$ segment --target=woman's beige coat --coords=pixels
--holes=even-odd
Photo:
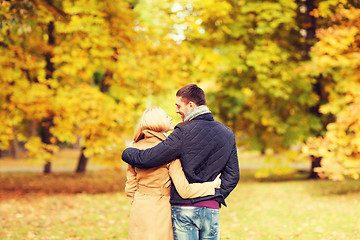
[[[215,187],[213,182],[189,184],[186,178],[181,165],[180,160],[177,159],[168,164],[156,168],[146,169],[139,169],[128,165],[127,174],[127,180],[125,190],[128,198],[130,199],[131,205],[128,234],[128,239],[135,240],[173,240],[173,233],[171,216],[170,193],[171,179],[179,193],[183,198],[192,198],[215,194]],[[151,148],[166,138],[164,134],[148,130],[144,130],[145,138],[134,144],[134,147],[141,149]]]

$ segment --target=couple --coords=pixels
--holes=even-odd
[[[125,162],[129,163],[127,174],[126,193],[131,202],[129,230],[129,239],[220,239],[219,209],[221,204],[226,206],[224,200],[235,187],[239,180],[239,169],[235,138],[231,130],[218,122],[214,121],[212,114],[206,105],[205,95],[202,89],[195,84],[189,84],[180,89],[176,95],[176,112],[181,115],[183,122],[177,125],[172,133],[167,137],[164,133],[172,129],[170,117],[160,108],[152,108],[144,112],[135,133],[134,142],[134,148],[129,148],[124,151],[122,157]],[[218,177],[221,173],[221,186]]]

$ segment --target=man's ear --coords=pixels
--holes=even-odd
[[[193,101],[189,101],[189,106],[192,110],[193,109],[197,107],[197,103],[196,105]]]

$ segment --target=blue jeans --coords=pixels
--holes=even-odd
[[[203,239],[220,240],[220,228],[219,213],[219,209],[213,209],[202,207],[172,206],[172,219],[174,234],[174,240],[197,240]]]

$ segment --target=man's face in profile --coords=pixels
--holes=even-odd
[[[178,96],[176,99],[176,113],[180,114],[181,117],[183,121],[185,116],[188,112],[196,107],[196,105],[191,101],[190,100],[187,104],[182,98],[183,97]]]

